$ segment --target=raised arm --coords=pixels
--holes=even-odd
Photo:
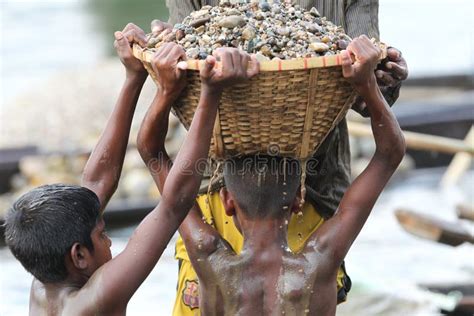
[[[328,251],[335,264],[334,266],[338,267],[365,223],[375,203],[386,184],[401,161],[405,152],[405,142],[397,121],[383,97],[377,85],[373,70],[377,63],[379,51],[366,36],[361,36],[352,42],[343,56],[343,74],[348,79],[363,98],[367,104],[376,145],[375,153],[367,167],[354,181],[346,192],[341,201],[336,215],[323,224],[313,237],[317,241],[315,245],[323,251]],[[357,61],[352,65],[349,52],[355,55]],[[309,248],[314,244],[308,243]]]
[[[128,24],[122,32],[116,32],[114,45],[120,58],[126,69],[126,78],[116,104],[103,132],[85,167],[82,178],[82,185],[90,189],[98,196],[101,206],[102,212],[115,191],[117,187],[121,172],[128,142],[130,129],[131,124],[138,98],[147,76],[147,73],[140,61],[133,57],[130,46],[132,42],[137,42],[141,45],[145,45],[145,36],[144,32],[133,24]]]
[[[183,84],[179,79],[175,72],[167,72],[166,70],[174,64],[181,57],[180,50],[174,50],[163,63],[154,65],[155,71],[160,74],[158,78],[161,88],[157,90],[156,95],[145,116],[138,134],[137,147],[144,162],[148,168],[160,192],[163,193],[163,189],[170,170],[173,164],[165,148],[165,141],[168,129],[169,114],[171,106],[176,99],[183,88]],[[213,227],[202,221],[202,214],[197,203],[194,203],[186,218],[179,227],[179,231],[190,251],[196,250],[191,240],[201,237],[196,236],[196,232],[200,232],[200,235],[207,236],[200,242],[203,246],[198,250],[211,252],[214,244],[213,239],[220,237]]]
[[[105,312],[112,312],[117,309],[123,309],[135,291],[152,270],[173,235],[193,204],[198,191],[202,176],[202,170],[196,167],[199,161],[207,159],[210,142],[218,105],[223,86],[246,79],[255,73],[242,73],[240,68],[229,67],[231,62],[244,64],[244,61],[235,59],[229,60],[229,54],[225,54],[223,60],[225,72],[212,69],[216,60],[209,56],[206,66],[201,71],[202,84],[200,101],[194,115],[188,134],[164,185],[160,204],[140,223],[123,252],[103,266],[91,282],[91,287],[96,290],[100,289],[97,305]],[[171,44],[162,48],[156,55],[154,64],[163,65],[170,56],[176,56],[175,50],[184,57],[181,47]],[[178,68],[178,60],[174,60],[167,72],[175,71],[177,78],[183,78],[186,74]]]

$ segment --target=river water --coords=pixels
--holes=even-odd
[[[338,311],[338,315],[436,315],[435,306],[451,302],[428,294],[416,286],[420,283],[455,282],[474,282],[474,252],[472,246],[464,245],[454,248],[417,239],[405,233],[394,220],[393,211],[400,207],[410,208],[455,221],[454,206],[459,203],[473,204],[474,172],[466,174],[460,186],[445,190],[438,188],[442,170],[398,176],[382,195],[365,227],[347,257],[347,266],[354,283],[350,298]],[[1,10],[0,111],[15,98],[59,72],[93,67],[102,60],[111,56],[113,32],[128,21],[137,21],[144,29],[153,17],[165,18],[164,1],[123,1],[119,0],[95,1],[68,0],[58,1],[26,1],[0,0]],[[451,73],[474,73],[473,22],[474,2],[470,0],[426,0],[406,1],[382,0],[380,6],[380,27],[383,40],[401,49],[409,63],[412,76]],[[170,315],[176,284],[177,265],[173,258],[174,250],[171,243],[152,273],[130,302],[128,315]],[[31,279],[5,247],[0,247],[0,315],[26,315],[28,310],[28,293]],[[124,248],[134,227],[110,231],[113,242],[112,250],[115,255]],[[458,223],[473,231],[467,223]],[[153,10],[147,9],[150,4],[156,5]]]

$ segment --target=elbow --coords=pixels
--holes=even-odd
[[[137,149],[142,158],[145,158],[145,155],[147,151],[146,149],[147,147],[147,142],[146,138],[143,134],[142,130],[140,129],[139,133],[138,133],[136,142],[137,146]]]
[[[150,142],[147,138],[147,137],[143,135],[142,136],[140,132],[137,137],[137,149],[142,159],[145,163],[146,164],[153,158],[154,154],[151,149]]]
[[[400,131],[393,141],[383,150],[378,151],[376,155],[383,159],[389,166],[395,170],[399,165],[403,159],[405,155],[407,146],[406,147],[406,142],[403,133]]]
[[[162,202],[165,202],[171,209],[175,210],[175,215],[181,215],[185,216],[194,204],[195,198],[193,195],[187,194],[181,190],[177,190],[169,195],[164,189],[162,196]]]

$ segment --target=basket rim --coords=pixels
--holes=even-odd
[[[342,65],[342,58],[341,54],[335,54],[335,55],[300,58],[296,58],[288,60],[278,60],[260,61],[260,72],[272,72],[279,71],[300,70],[304,70],[318,68],[322,68],[340,66]],[[133,55],[143,62],[151,63],[154,53],[147,48],[143,48],[134,42],[133,47]],[[188,59],[187,61],[188,70],[200,70],[205,60]],[[387,56],[387,45],[379,41],[378,45],[381,49],[381,55],[379,56],[379,60],[384,60]]]

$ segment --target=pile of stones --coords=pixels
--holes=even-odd
[[[306,11],[296,5],[281,3],[254,2],[222,0],[219,6],[204,6],[198,11],[193,12],[180,23],[176,24],[173,29],[156,35],[152,33],[148,35],[148,49],[156,49],[166,42],[176,42],[184,48],[189,59],[204,59],[215,50],[220,47],[235,47],[257,55],[258,60],[269,60],[277,58],[284,60],[295,58],[333,55],[346,48],[351,39],[346,35],[341,27],[335,25],[320,15],[316,8]]]

